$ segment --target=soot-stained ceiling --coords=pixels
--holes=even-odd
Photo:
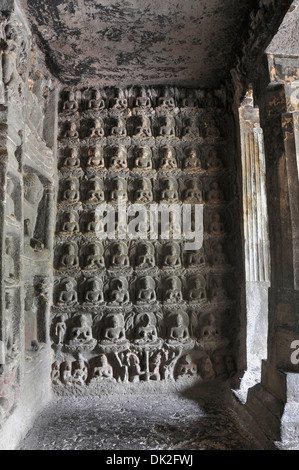
[[[170,84],[184,86],[219,87],[228,76],[230,69],[234,63],[235,55],[240,47],[242,34],[246,33],[250,11],[258,5],[258,0],[85,0],[23,0],[23,6],[27,5],[28,15],[33,31],[46,55],[48,63],[53,73],[65,84],[87,83],[91,86],[142,84]]]

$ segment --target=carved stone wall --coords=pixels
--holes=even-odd
[[[91,392],[106,382],[170,380],[193,376],[209,379],[216,376],[227,378],[235,375],[237,364],[238,322],[240,274],[238,207],[234,157],[233,123],[231,113],[227,111],[225,95],[221,92],[212,93],[189,89],[132,87],[124,89],[64,89],[60,94],[58,156],[59,182],[54,262],[55,282],[51,323],[51,340],[55,355],[52,370],[52,382],[59,393],[87,387]],[[123,203],[123,211],[115,216],[118,230],[124,217],[133,218],[124,211],[137,202],[149,212],[158,204],[177,204],[181,210],[185,203],[204,206],[204,238],[202,248],[194,251],[185,250],[185,238],[171,239],[171,234],[178,222],[174,214],[171,220],[169,239],[159,232],[155,240],[150,237],[149,217],[139,219],[135,239],[129,239],[108,228],[101,207],[106,204],[118,211],[118,203]]]
[[[39,410],[50,396],[50,382],[49,378],[50,360],[49,335],[49,312],[52,296],[48,290],[53,283],[52,260],[53,245],[54,185],[56,170],[53,148],[50,144],[50,134],[44,138],[44,126],[48,124],[48,103],[54,99],[55,87],[38,56],[38,51],[34,46],[28,26],[21,11],[12,0],[1,5],[0,12],[0,149],[1,158],[0,169],[1,174],[0,205],[1,294],[0,301],[0,403],[1,448],[16,441],[24,431]],[[52,125],[52,136],[55,129]]]

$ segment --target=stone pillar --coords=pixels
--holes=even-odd
[[[268,354],[267,361],[263,361],[261,384],[249,390],[247,408],[255,418],[269,438],[279,441],[282,447],[292,448],[298,446],[299,428],[298,408],[299,404],[299,366],[294,361],[292,345],[293,341],[299,340],[298,320],[299,316],[298,263],[299,249],[298,245],[299,213],[299,189],[297,160],[298,156],[298,138],[296,124],[297,115],[296,104],[293,99],[296,85],[290,85],[290,78],[284,73],[291,69],[286,68],[282,58],[278,58],[279,64],[275,63],[275,58],[269,57],[269,68],[272,81],[266,89],[259,89],[257,94],[261,112],[261,125],[265,135],[266,180],[269,220],[269,229],[271,260],[271,287],[269,291],[269,311]]]
[[[246,282],[246,300],[247,322],[246,329],[247,347],[247,370],[242,380],[238,396],[244,401],[249,387],[260,381],[261,369],[261,361],[267,357],[268,304],[268,295],[270,268],[267,204],[265,182],[265,161],[263,131],[260,126],[258,108],[254,108],[252,91],[249,90],[239,110],[241,142],[242,170],[243,214],[245,266]]]

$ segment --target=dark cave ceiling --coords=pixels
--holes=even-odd
[[[250,12],[259,2],[255,0],[126,0],[120,1],[112,0],[23,0],[22,4],[27,6],[29,19],[38,43],[46,54],[47,62],[55,76],[64,84],[87,83],[92,86],[139,84],[171,84],[179,86],[191,86],[211,88],[220,86],[229,75],[236,53],[240,47],[242,34],[246,31]]]

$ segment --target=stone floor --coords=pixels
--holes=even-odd
[[[75,398],[63,397],[56,398],[43,412],[17,450],[254,450],[260,448],[247,431],[240,424],[235,413],[229,409],[224,407],[220,400],[212,400],[208,403],[204,403],[196,398],[191,399],[183,394],[165,393],[150,395],[142,392],[138,395],[134,394],[115,394],[99,397],[79,397]]]

